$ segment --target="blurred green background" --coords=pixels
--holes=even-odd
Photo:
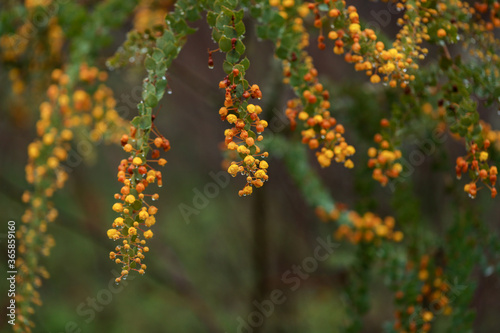
[[[74,168],[64,189],[55,195],[54,201],[61,214],[49,228],[57,243],[45,263],[52,276],[41,287],[43,306],[36,309],[34,332],[337,332],[345,322],[347,271],[353,259],[353,246],[344,242],[306,278],[300,280],[300,288],[291,291],[292,284],[284,282],[283,274],[313,255],[319,238],[326,239],[334,229],[332,225],[321,223],[294,183],[281,159],[270,156],[270,181],[250,197],[241,198],[236,194],[244,179],[232,179],[227,186],[218,187],[218,193],[187,219],[180,211],[184,204],[194,208],[197,194],[214,181],[210,173],[219,173],[223,157],[219,148],[225,127],[216,114],[223,101],[223,91],[218,89],[218,83],[224,76],[221,66],[222,55],[214,53],[215,69],[208,70],[206,49],[215,47],[206,24],[198,21],[198,32],[192,35],[168,74],[172,94],[162,99],[155,123],[172,144],[163,173],[164,185],[158,192],[160,197],[155,236],[149,243],[151,251],[146,255],[147,273],[143,276],[133,275],[118,287],[112,282],[119,267],[109,260],[108,253],[116,245],[105,235],[115,216],[111,209],[119,184],[116,180],[116,167],[124,155],[120,147],[102,144],[93,145],[81,164]],[[370,85],[365,77],[329,51],[319,52],[314,45],[310,49],[323,81],[333,92],[332,108],[346,127],[348,139],[356,148],[355,169],[349,170],[337,165],[320,170],[312,152],[309,157],[312,167],[317,170],[333,198],[361,212],[371,210],[382,216],[400,214],[397,199],[388,188],[382,188],[371,179],[371,172],[366,166],[366,151],[382,117],[388,116],[391,103],[398,101],[399,91],[388,92],[383,86]],[[34,138],[37,105],[44,99],[43,93],[31,96],[26,110],[17,107],[8,83],[8,68],[0,68],[0,152],[0,208],[4,221],[13,220],[18,224],[25,208],[20,199],[28,185],[24,177],[24,167],[27,161],[26,147]],[[429,157],[405,183],[421,223],[440,236],[457,208],[451,199],[451,188],[463,188],[463,183],[454,180],[453,161],[464,149],[450,137],[439,151]],[[265,119],[276,119],[267,136],[292,136],[283,117],[286,101],[293,93],[281,85],[281,64],[272,56],[273,44],[258,41],[254,36],[252,24],[248,22],[247,55],[251,62],[249,81],[260,85],[264,95],[260,104],[265,107]],[[477,310],[476,332],[495,332],[500,306],[500,280],[494,275],[480,278],[472,306]],[[143,71],[140,66],[111,72],[109,83],[115,92],[118,112],[126,111],[130,120],[136,112],[134,104],[139,101]],[[379,276],[373,274],[370,292],[372,308],[366,317],[363,332],[382,332],[382,322],[393,319],[392,296]],[[275,307],[261,325],[250,330],[242,328],[240,317],[246,321],[263,301],[270,299],[272,290],[281,290],[286,300]],[[479,206],[483,219],[498,231],[499,207],[486,195],[466,204]],[[124,40],[128,26],[114,33],[113,44],[101,52],[101,65]],[[361,16],[375,19],[372,13],[384,9],[385,4],[369,3],[361,9]],[[417,143],[430,136],[423,127],[415,130]],[[396,17],[387,28],[387,35],[393,35],[396,28]],[[9,325],[2,318],[0,325],[1,332],[10,332]],[[4,318],[7,297],[2,297],[0,314]],[[3,250],[0,268],[6,272],[6,256]],[[85,144],[86,138],[76,140],[75,149]],[[7,289],[6,279],[1,279],[2,294]]]

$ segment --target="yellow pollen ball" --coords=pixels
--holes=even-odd
[[[376,74],[375,74],[371,76],[370,79],[371,83],[375,84],[380,82],[381,80],[380,76]]]
[[[135,201],[135,197],[132,195],[128,195],[125,199],[126,202],[130,204],[134,203]]]
[[[153,237],[153,232],[151,230],[147,230],[149,231],[144,232],[144,237],[147,239],[149,239]]]
[[[156,220],[154,216],[149,216],[145,221],[145,225],[148,227],[150,227],[156,223]]]
[[[309,117],[308,113],[303,111],[302,111],[298,114],[298,118],[303,121],[306,121]]]
[[[115,219],[114,222],[116,226],[122,226],[124,223],[124,219],[120,217],[119,217]]]
[[[359,24],[355,23],[349,25],[349,32],[350,30],[351,34],[354,34],[360,32],[361,28]]]
[[[138,212],[140,213],[138,214],[140,219],[143,220],[147,219],[149,216],[148,212],[144,211],[140,211],[142,212]]]
[[[263,178],[266,174],[264,170],[259,170],[255,172],[255,177],[258,178]]]
[[[254,163],[255,159],[253,156],[247,156],[246,158],[245,156],[244,162],[245,164],[250,165]]]
[[[157,207],[153,206],[151,206],[148,208],[148,212],[151,216],[152,215],[156,214],[158,210]]]
[[[232,164],[228,169],[228,173],[234,175],[236,175],[238,173],[239,169],[238,165],[234,164]]]
[[[123,207],[121,203],[115,203],[112,207],[112,208],[115,212],[119,212],[123,211]]]
[[[126,152],[130,152],[134,149],[133,148],[131,144],[126,144],[123,148]]]
[[[57,168],[59,164],[59,160],[56,157],[52,156],[47,159],[47,164],[49,167],[49,168],[53,169]]]
[[[107,236],[111,239],[115,239],[119,238],[119,232],[115,229],[109,229],[107,232]]]

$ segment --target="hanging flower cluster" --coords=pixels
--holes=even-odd
[[[48,256],[55,243],[53,237],[47,233],[48,224],[56,220],[58,213],[51,200],[55,192],[63,187],[68,177],[66,162],[71,154],[71,141],[83,133],[93,142],[104,138],[109,141],[117,140],[125,128],[125,122],[114,109],[116,102],[110,89],[103,83],[107,78],[107,73],[83,64],[79,69],[78,82],[72,83],[68,74],[59,69],[54,70],[51,75],[53,83],[47,90],[48,100],[40,104],[40,119],[36,124],[38,138],[28,145],[28,163],[25,170],[27,182],[33,185],[33,191],[25,191],[21,199],[29,205],[22,217],[23,224],[17,232],[17,237],[21,240],[18,251],[20,255],[17,259],[16,264],[19,273],[17,276],[19,288],[15,298],[18,303],[17,313],[20,325],[15,327],[19,332],[32,326],[27,316],[34,311],[31,304],[41,305],[39,293],[34,289],[41,286],[42,278],[48,278],[48,271],[39,264],[39,255]]]
[[[115,251],[110,252],[110,258],[122,266],[121,276],[116,278],[116,282],[119,282],[128,275],[132,269],[143,275],[147,266],[142,261],[149,249],[146,245],[146,240],[153,237],[153,233],[150,228],[156,223],[155,215],[159,209],[151,203],[159,199],[158,193],[145,193],[149,185],[156,182],[158,187],[162,187],[162,173],[152,165],[164,166],[167,162],[164,158],[160,158],[160,149],[165,152],[170,150],[170,143],[165,137],[158,133],[153,124],[151,129],[156,136],[154,140],[149,140],[149,133],[140,136],[136,127],[132,126],[129,135],[123,135],[121,141],[124,151],[131,155],[127,159],[123,159],[118,167],[117,180],[123,184],[120,193],[116,193],[114,198],[120,201],[113,204],[112,209],[120,215],[112,222],[112,228],[107,231],[108,238],[115,240],[121,240],[122,245],[116,246]],[[150,159],[146,157],[151,150]],[[152,200],[150,204],[146,201]]]
[[[420,258],[418,265],[411,263],[407,264],[406,273],[412,275],[416,275],[410,280],[413,282],[401,286],[395,293],[395,303],[398,308],[395,312],[396,320],[394,324],[394,328],[398,332],[428,332],[431,330],[432,322],[436,314],[443,314],[448,317],[453,311],[452,305],[450,301],[450,296],[453,296],[452,292],[457,293],[461,290],[451,290],[451,286],[447,281],[443,273],[443,268],[434,264],[428,255],[425,255]]]
[[[403,27],[399,32],[391,48],[386,48],[385,44],[379,40],[374,30],[368,28],[362,29],[357,10],[355,6],[346,6],[345,1],[329,1],[322,4],[316,3],[308,4],[315,16],[314,26],[321,30],[318,39],[318,48],[325,49],[326,45],[323,33],[323,28],[335,27],[326,33],[328,38],[334,42],[333,52],[338,55],[344,54],[345,62],[353,63],[357,71],[364,71],[369,76],[371,83],[388,82],[391,87],[399,86],[404,87],[416,77],[408,72],[419,68],[414,60],[423,59],[428,52],[426,48],[421,47],[422,42],[430,39],[427,26],[422,21],[427,22],[429,16],[435,15],[435,11],[428,9],[423,17],[419,14],[420,6],[411,4],[398,3],[397,7],[401,10],[406,9],[404,17],[399,19],[398,24]]]
[[[246,184],[244,188],[238,192],[240,196],[244,196],[252,194],[253,190],[253,186],[257,188],[262,187],[265,181],[269,179],[267,172],[268,164],[264,159],[269,156],[267,152],[262,152],[257,143],[263,140],[262,132],[268,125],[265,120],[261,120],[259,116],[262,112],[262,108],[258,105],[248,103],[247,99],[252,98],[262,99],[262,94],[258,85],[253,85],[243,92],[241,98],[236,97],[236,90],[237,86],[234,82],[234,78],[239,76],[239,69],[234,69],[231,74],[219,83],[219,87],[225,90],[225,98],[224,107],[220,108],[219,113],[222,119],[235,126],[225,131],[225,146],[230,151],[236,152],[241,159],[239,162],[233,161],[228,168],[228,173],[234,177],[239,173],[246,176]]]
[[[456,161],[456,174],[458,179],[460,179],[463,173],[469,172],[472,181],[464,186],[464,190],[471,198],[475,198],[479,189],[476,184],[480,179],[486,187],[490,189],[492,198],[495,198],[497,194],[497,190],[495,187],[498,171],[496,166],[489,166],[488,161],[489,155],[487,151],[490,145],[489,139],[484,141],[483,149],[479,149],[477,144],[472,144],[468,153],[465,157],[458,157]]]
[[[335,233],[335,237],[338,239],[345,239],[354,244],[362,242],[380,244],[383,239],[392,240],[396,242],[401,242],[404,236],[402,232],[398,230],[394,230],[395,225],[395,221],[393,217],[386,217],[383,219],[372,213],[368,212],[361,216],[355,212],[352,211],[347,214],[351,224],[340,224]]]
[[[372,175],[373,179],[379,182],[383,186],[387,185],[390,179],[394,179],[398,177],[403,169],[402,165],[397,161],[401,158],[402,154],[400,150],[395,148],[389,141],[389,139],[384,139],[384,135],[377,133],[374,137],[374,142],[378,144],[378,148],[370,147],[368,151],[369,160],[368,161],[368,167],[373,169]],[[386,119],[382,119],[380,123],[382,128],[389,128],[389,121]]]
[[[298,97],[287,102],[286,114],[293,130],[297,127],[297,118],[305,128],[301,131],[302,142],[314,150],[319,149],[316,153],[317,160],[322,167],[329,167],[333,159],[336,163],[343,163],[346,168],[353,168],[354,164],[350,158],[355,152],[355,148],[347,143],[344,138],[345,128],[330,114],[330,92],[319,82],[318,72],[313,63],[312,58],[303,49],[309,45],[309,35],[305,29],[302,17],[306,16],[310,12],[306,4],[296,5],[294,1],[288,1],[280,3],[276,1],[271,1],[270,6],[278,7],[280,16],[286,20],[286,27],[283,38],[276,40],[278,47],[276,51],[277,55],[283,59],[283,82],[290,85]]]

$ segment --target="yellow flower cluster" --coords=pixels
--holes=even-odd
[[[278,8],[280,16],[281,16],[285,19],[292,18],[296,18],[295,12],[296,10],[300,17],[305,17],[309,13],[309,9],[306,3],[301,4],[297,4],[294,0],[269,0],[270,6]]]
[[[283,60],[283,83],[289,84],[293,81],[298,81],[302,83],[292,86],[299,97],[287,102],[286,115],[290,122],[292,130],[296,128],[297,119],[303,123],[305,128],[301,132],[303,143],[308,145],[312,149],[320,149],[316,154],[317,160],[322,167],[330,167],[332,159],[350,169],[355,165],[349,157],[355,153],[355,148],[345,142],[344,134],[345,130],[330,113],[329,109],[331,105],[329,99],[331,93],[319,82],[317,69],[314,67],[312,59],[304,50],[299,55],[293,55],[291,61]],[[271,3],[271,5],[281,6],[285,14],[291,12],[290,17],[295,17],[291,22],[293,31],[301,35],[301,41],[298,46],[299,51],[308,46],[309,36],[303,24],[302,17],[306,16],[309,10],[306,4],[293,8],[294,4],[292,0],[290,6],[285,6],[285,2],[278,4]],[[293,9],[298,13],[292,13]]]
[[[170,149],[170,143],[166,138],[158,133],[153,124],[152,131],[158,136],[146,145],[147,149],[141,143],[145,138],[138,133],[136,128],[132,126],[129,135],[122,135],[121,142],[124,150],[131,155],[128,159],[123,159],[118,167],[117,180],[123,184],[120,193],[116,193],[114,197],[118,200],[111,208],[120,215],[112,222],[112,228],[107,231],[107,236],[114,240],[121,240],[122,244],[115,247],[115,251],[110,252],[110,258],[122,266],[121,276],[116,278],[116,282],[119,282],[133,270],[140,274],[144,274],[147,266],[143,263],[144,253],[150,251],[146,244],[146,240],[154,237],[151,228],[156,222],[157,208],[146,201],[146,196],[155,202],[159,197],[158,193],[145,194],[146,190],[150,184],[157,183],[158,187],[162,187],[162,173],[151,166],[151,163],[156,163],[160,166],[164,166],[168,162],[160,156],[160,149],[166,152]],[[151,150],[151,160],[145,158]],[[149,139],[149,132],[145,134]]]
[[[233,157],[238,156],[242,159],[238,162],[232,161],[227,170],[229,174],[234,177],[239,173],[246,176],[246,184],[243,189],[239,191],[239,196],[246,196],[252,194],[254,187],[259,188],[263,186],[265,181],[269,180],[268,171],[268,163],[263,159],[269,156],[268,152],[262,152],[257,143],[263,140],[262,133],[268,125],[267,121],[261,120],[259,116],[262,112],[262,108],[258,105],[252,104],[245,101],[250,97],[260,99],[262,98],[262,93],[258,85],[255,84],[249,87],[243,94],[244,102],[235,96],[234,92],[236,85],[230,81],[229,76],[219,83],[220,89],[226,89],[224,107],[220,108],[219,113],[221,119],[226,121],[234,127],[225,130],[225,143],[226,149],[230,152]],[[232,73],[232,78],[239,75],[239,71],[236,68]]]
[[[51,18],[47,25],[47,29],[40,30],[45,32],[48,43],[46,44],[37,44],[35,48],[28,47],[32,39],[31,37],[33,33],[33,23],[27,20],[17,28],[15,33],[5,34],[0,36],[0,57],[6,61],[16,61],[21,57],[29,50],[34,50],[35,54],[31,58],[33,62],[32,66],[41,61],[50,61],[52,57],[59,59],[64,42],[64,36],[63,31],[56,18]],[[49,6],[51,1],[44,1],[43,3],[39,3],[35,6],[30,7],[26,4],[28,11],[33,12],[36,6]],[[42,54],[47,50],[47,54]]]
[[[431,328],[431,323],[434,318],[434,313],[441,313],[445,315],[450,315],[453,310],[451,306],[449,297],[450,291],[450,286],[445,280],[443,276],[443,269],[440,267],[430,268],[430,260],[428,255],[424,255],[420,259],[418,266],[410,262],[407,266],[407,272],[418,275],[411,281],[420,281],[417,285],[420,289],[415,298],[408,300],[414,304],[404,304],[405,309],[395,311],[396,320],[394,326],[397,332],[429,332]],[[407,295],[401,290],[396,292],[395,297],[398,302],[404,299],[407,300]]]
[[[335,208],[328,212],[321,207],[317,207],[315,211],[318,217],[325,222],[332,221],[336,221],[340,224],[334,234],[335,238],[340,240],[345,239],[354,244],[362,242],[367,243],[372,243],[379,245],[383,239],[399,242],[403,241],[404,235],[401,231],[394,229],[395,225],[395,218],[388,216],[383,219],[369,211],[362,216],[353,211],[346,211],[347,207],[343,204],[336,204]]]
[[[397,178],[403,169],[402,165],[396,161],[401,158],[401,151],[397,149],[393,151],[387,148],[385,149],[378,149],[371,147],[368,151],[368,155],[370,158],[368,162],[368,167],[374,169],[372,175],[373,179],[379,182],[383,186],[387,185],[390,178]],[[382,144],[387,141],[382,141],[381,146],[385,147],[386,145]]]
[[[102,83],[107,77],[106,72],[101,72],[96,68],[83,65],[80,70],[80,79],[71,85],[69,76],[58,68],[52,72],[53,83],[47,90],[48,100],[40,104],[40,118],[36,124],[38,138],[28,145],[28,163],[25,168],[27,181],[35,187],[32,192],[26,190],[21,199],[29,205],[22,217],[23,224],[16,234],[20,241],[16,265],[18,269],[19,291],[16,296],[19,326],[15,328],[19,331],[28,331],[31,324],[25,315],[33,311],[32,304],[42,304],[37,291],[33,289],[41,285],[41,278],[48,278],[48,273],[39,263],[39,255],[48,256],[54,244],[53,237],[47,234],[47,225],[57,218],[58,213],[50,200],[56,190],[62,188],[68,176],[63,165],[68,158],[76,128],[88,134],[91,139],[100,139],[102,131],[106,131],[109,139],[115,139],[124,128],[124,122],[113,108],[115,103],[111,90]],[[83,87],[71,90],[75,85]],[[91,73],[83,77],[87,70]],[[93,95],[86,91],[94,91]]]
[[[334,42],[333,52],[338,55],[344,54],[345,61],[355,64],[355,69],[359,71],[365,71],[372,83],[387,82],[392,87],[400,86],[404,87],[416,77],[408,72],[419,68],[415,60],[424,58],[428,50],[419,46],[425,41],[430,39],[427,26],[423,23],[427,22],[429,16],[434,15],[435,11],[407,3],[397,3],[398,9],[406,9],[405,15],[397,21],[402,26],[391,48],[387,48],[383,42],[379,41],[375,31],[368,28],[362,30],[356,6],[346,6],[345,1],[328,1],[330,11],[324,12],[319,10],[318,3],[310,4],[309,7],[315,15],[315,27],[322,29],[324,27],[336,27],[327,33],[328,38]],[[318,41],[318,46],[321,50],[326,47],[321,29]],[[416,14],[420,11],[425,11],[423,17]]]
[[[480,120],[480,123],[482,130],[483,137],[490,142],[492,148],[496,150],[500,151],[500,131],[498,130],[493,130],[490,124],[489,124],[484,121]]]
[[[169,8],[173,5],[174,1],[170,0],[141,0],[137,6],[133,20],[134,29],[140,32],[143,32],[147,29],[153,29],[158,26],[165,27],[165,15],[169,12]]]
[[[390,179],[394,179],[399,176],[403,169],[402,165],[397,161],[403,156],[400,150],[394,148],[392,144],[381,134],[377,133],[374,137],[374,142],[378,144],[379,148],[371,147],[368,150],[368,154],[369,158],[368,163],[368,167],[373,169],[372,178],[377,181],[383,186],[387,185]],[[381,128],[386,128],[390,126],[390,122],[385,118],[380,121]]]
[[[335,232],[335,237],[338,239],[346,239],[352,243],[355,244],[362,242],[379,244],[384,239],[392,240],[396,242],[400,242],[404,236],[401,231],[394,230],[395,222],[394,217],[387,217],[383,219],[370,212],[366,213],[362,216],[352,211],[348,213],[350,224],[341,224]]]
[[[465,185],[464,190],[471,198],[475,198],[479,189],[476,184],[480,179],[486,187],[490,189],[492,198],[495,198],[497,194],[497,190],[495,186],[497,180],[498,170],[496,166],[489,166],[488,161],[489,155],[487,151],[490,145],[490,141],[486,139],[483,144],[482,149],[479,149],[478,145],[475,143],[471,145],[468,153],[465,157],[458,157],[456,161],[456,174],[458,179],[460,179],[462,174],[468,171],[473,171],[468,173],[473,175],[471,182]]]

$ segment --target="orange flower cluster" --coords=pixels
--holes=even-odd
[[[490,21],[484,23],[485,30],[491,31],[495,28],[500,28],[500,3],[494,1],[492,4],[483,2],[479,2],[475,1],[474,4],[474,8],[478,14],[482,15],[488,13],[489,15],[488,17]]]
[[[158,193],[144,194],[150,184],[157,182],[158,187],[162,187],[162,176],[161,172],[152,167],[151,162],[163,166],[168,162],[160,156],[160,150],[154,148],[160,148],[165,152],[170,150],[170,142],[157,132],[153,124],[152,131],[158,136],[146,145],[149,149],[145,149],[142,143],[144,137],[139,135],[136,128],[132,126],[129,135],[123,135],[121,141],[124,150],[131,155],[128,159],[123,159],[118,167],[117,180],[123,184],[120,193],[116,193],[114,198],[121,201],[114,204],[112,209],[121,215],[114,220],[112,228],[107,231],[108,238],[115,240],[122,240],[122,245],[116,246],[115,251],[110,252],[110,258],[122,266],[121,276],[116,278],[117,283],[127,276],[132,269],[143,275],[147,266],[141,262],[145,258],[144,253],[149,251],[145,240],[153,237],[153,233],[150,228],[156,223],[155,213],[159,210],[146,202],[146,196],[154,201],[159,199]],[[145,158],[151,149],[151,159]]]
[[[125,123],[114,109],[116,102],[110,89],[102,83],[108,75],[94,67],[82,65],[79,74],[79,81],[71,84],[69,75],[58,69],[53,71],[51,77],[54,83],[47,90],[48,100],[40,104],[40,119],[36,124],[38,138],[28,145],[28,163],[25,170],[27,182],[33,185],[33,191],[25,191],[21,199],[29,205],[22,217],[23,224],[17,232],[17,237],[20,241],[18,250],[20,255],[17,259],[16,264],[19,273],[17,276],[19,289],[16,294],[17,308],[17,318],[20,325],[15,325],[15,331],[29,332],[32,324],[26,317],[33,312],[32,304],[41,305],[40,294],[34,289],[41,286],[42,278],[48,278],[49,274],[45,268],[40,265],[39,255],[48,256],[55,243],[53,237],[47,234],[48,223],[55,221],[59,212],[54,208],[51,198],[57,190],[63,187],[68,175],[63,164],[68,158],[75,130],[80,130],[88,135],[91,140],[100,140],[106,132],[106,138],[114,140],[125,127]],[[82,88],[74,89],[75,85]]]
[[[480,123],[482,130],[483,137],[489,141],[492,148],[496,150],[500,151],[500,131],[496,130],[493,130],[490,124],[489,124],[484,121],[480,120]]]
[[[395,222],[394,218],[389,216],[383,219],[370,212],[366,213],[362,216],[352,211],[348,213],[348,217],[351,224],[341,224],[335,233],[335,237],[338,239],[345,239],[356,245],[361,242],[380,244],[383,239],[392,240],[399,243],[404,237],[403,232],[394,230]]]
[[[393,148],[389,141],[384,139],[382,135],[378,133],[374,136],[374,141],[379,145],[378,149],[374,147],[370,147],[368,151],[368,155],[370,158],[368,162],[368,167],[374,169],[372,175],[373,179],[379,182],[383,186],[385,186],[391,178],[393,179],[398,177],[402,170],[402,165],[398,161],[402,155],[400,150]],[[388,127],[389,123],[387,119],[381,119],[381,127]]]
[[[347,143],[344,137],[345,129],[331,114],[329,109],[331,105],[329,99],[331,93],[319,82],[317,69],[314,67],[312,59],[305,51],[301,51],[300,55],[293,54],[292,59],[283,61],[283,83],[292,85],[298,97],[287,102],[286,115],[290,122],[292,130],[297,126],[297,117],[304,125],[305,129],[301,131],[302,141],[312,149],[321,149],[316,154],[319,164],[323,167],[330,167],[332,159],[348,168],[352,168],[354,164],[350,158],[355,152],[355,148]],[[304,27],[302,18],[297,17],[291,22],[292,30],[301,36],[298,49],[301,50],[308,46],[309,35]],[[309,11],[306,5],[295,8],[298,13],[292,13],[294,1],[281,4],[281,15],[285,18],[289,17],[287,12],[304,17]],[[273,5],[280,6],[277,3]]]
[[[479,189],[476,184],[478,180],[482,181],[484,185],[490,189],[492,198],[495,198],[497,194],[497,190],[495,187],[498,171],[496,166],[489,166],[488,161],[489,155],[487,151],[490,145],[490,141],[486,139],[483,144],[483,148],[479,149],[478,145],[475,143],[470,146],[469,153],[464,157],[458,157],[456,161],[456,174],[458,179],[460,179],[462,174],[470,170],[472,181],[464,186],[464,191],[468,193],[471,198],[475,198]]]
[[[396,39],[391,48],[387,49],[383,42],[377,41],[378,37],[373,29],[362,29],[356,7],[352,6],[346,7],[345,1],[325,1],[328,5],[329,11],[320,10],[319,2],[308,5],[315,15],[314,26],[320,29],[320,35],[318,39],[318,47],[323,50],[325,46],[322,27],[336,27],[327,33],[328,38],[334,42],[333,52],[338,55],[345,54],[344,58],[347,62],[355,64],[355,69],[359,71],[365,71],[372,83],[388,82],[391,87],[395,87],[399,84],[403,88],[411,81],[416,77],[408,72],[418,69],[415,59],[423,59],[428,52],[427,48],[423,48],[419,45],[425,40],[429,40],[426,23],[429,17],[437,13],[432,10],[421,7],[417,8],[410,4],[396,4],[401,10],[406,9],[406,14],[397,22],[402,28],[397,35]],[[425,10],[425,15],[421,18],[417,13],[421,10]]]
[[[344,136],[345,130],[343,125],[337,123],[336,119],[332,117],[328,108],[330,108],[329,93],[317,79],[317,70],[311,67],[308,73],[304,74],[304,81],[308,84],[302,93],[302,98],[291,99],[287,104],[286,115],[290,121],[293,130],[296,125],[296,117],[304,123],[305,129],[301,131],[302,138],[302,142],[307,145],[313,150],[321,147],[320,151],[316,153],[317,160],[322,167],[327,167],[331,165],[332,158],[336,162],[343,163],[345,167],[350,168],[354,166],[352,160],[347,158],[355,154],[355,148],[346,142]],[[287,72],[287,67],[285,67],[285,76],[289,75]]]
[[[394,327],[398,332],[428,332],[431,328],[431,323],[434,318],[434,313],[439,312],[449,316],[452,312],[449,298],[450,286],[445,280],[443,276],[443,270],[441,267],[429,268],[429,256],[425,255],[421,257],[416,278],[420,281],[420,290],[415,299],[409,300],[402,290],[397,291],[395,295],[396,303],[403,303],[406,301],[413,301],[415,305],[411,305],[405,304],[403,310],[398,310],[395,312],[396,320]],[[408,263],[407,271],[412,271],[414,268],[412,263]]]
[[[165,22],[165,17],[169,11],[169,8],[173,5],[174,1],[170,0],[141,0],[136,8],[135,13],[133,20],[134,29],[140,32],[144,32],[148,29],[153,29],[159,26],[164,27],[166,23]]]
[[[383,219],[369,211],[362,216],[353,211],[347,211],[346,205],[337,203],[333,209],[328,212],[323,207],[317,207],[315,211],[317,215],[323,222],[334,221],[338,222],[339,226],[334,235],[338,240],[345,239],[354,244],[362,242],[380,244],[383,239],[399,242],[403,240],[404,234],[400,231],[394,229],[395,225],[395,218],[388,216]]]
[[[319,163],[322,167],[327,167],[331,165],[332,159],[339,163],[344,163],[344,167],[351,168],[355,165],[348,157],[355,153],[355,148],[347,144],[343,136],[345,132],[344,126],[338,123],[328,110],[331,106],[329,100],[330,94],[318,80],[318,71],[313,67],[312,60],[309,56],[305,56],[305,64],[308,71],[302,77],[305,84],[301,92],[301,96],[287,102],[286,115],[290,122],[292,129],[296,127],[297,123],[296,118],[304,123],[305,129],[301,131],[302,138],[302,142],[308,145],[310,149],[318,149],[321,145],[321,150],[315,154]],[[285,78],[292,76],[292,69],[290,63],[285,60],[283,74]]]
[[[256,143],[262,141],[263,137],[261,134],[268,125],[265,120],[261,120],[259,116],[262,112],[262,108],[258,105],[251,104],[246,101],[250,98],[256,98],[260,100],[262,97],[262,93],[258,85],[254,84],[243,92],[241,98],[236,97],[236,89],[238,85],[234,83],[234,79],[240,75],[239,70],[235,68],[230,75],[219,83],[219,88],[225,89],[225,98],[224,107],[220,108],[219,113],[221,120],[226,121],[234,126],[224,131],[226,149],[233,153],[233,157],[237,153],[241,159],[239,162],[232,161],[227,170],[229,174],[234,177],[239,173],[246,176],[246,184],[243,189],[239,191],[239,196],[244,196],[252,194],[254,185],[257,188],[262,187],[269,178],[267,171],[269,164],[263,159],[269,156],[268,152],[261,152],[261,148]]]

